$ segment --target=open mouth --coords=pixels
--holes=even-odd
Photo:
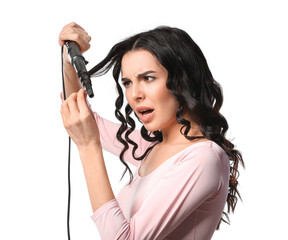
[[[153,112],[155,110],[153,109],[149,109],[145,110],[139,112],[144,116],[145,116]]]
[[[153,108],[146,107],[142,106],[144,107],[139,107],[136,109],[137,113],[138,116],[143,123],[147,123],[151,121],[153,119],[154,113],[155,112]]]

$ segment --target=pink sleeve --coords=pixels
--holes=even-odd
[[[96,113],[94,113],[95,118],[99,129],[100,134],[100,138],[103,149],[117,156],[119,156],[124,146],[124,145],[117,140],[116,135],[117,132],[121,124],[117,124],[110,121],[102,118]],[[142,138],[140,131],[135,129],[129,136],[138,146],[138,148],[135,155],[137,157],[141,156],[152,143],[147,141]],[[134,166],[138,166],[140,163],[140,161],[135,160],[132,155],[132,151],[133,147],[130,143],[129,145],[129,149],[125,152],[124,156],[124,160],[134,165]]]
[[[129,223],[125,218],[116,200],[112,200],[104,205],[93,214],[92,218],[97,226],[102,240],[123,239],[129,239],[133,240],[146,239],[163,239],[170,233],[187,217],[192,213],[206,200],[218,191],[223,182],[220,159],[217,153],[212,149],[204,146],[196,148],[187,155],[179,159],[167,170],[163,174],[158,182],[146,198],[138,212],[133,215]]]

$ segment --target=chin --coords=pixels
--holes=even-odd
[[[159,131],[159,127],[157,128],[158,127],[151,125],[153,124],[143,124],[146,129],[146,130],[150,132]]]

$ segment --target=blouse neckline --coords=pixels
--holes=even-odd
[[[141,167],[147,156],[144,159],[141,163],[137,168],[136,170],[137,176],[140,179],[144,179],[142,180],[149,178],[151,176],[152,176],[162,168],[172,160],[170,159],[173,159],[182,153],[186,151],[191,148],[193,149],[194,148],[200,145],[207,145],[207,143],[211,143],[213,141],[209,140],[205,140],[207,141],[203,141],[195,143],[194,143],[186,147],[173,155],[166,160],[158,166],[158,167],[148,174],[144,176],[141,176],[139,173],[139,171]]]

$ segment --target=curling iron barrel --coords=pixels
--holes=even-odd
[[[79,79],[83,87],[87,92],[87,93],[90,98],[94,97],[91,80],[86,68],[86,64],[88,63],[82,55],[80,51],[79,47],[77,43],[73,41],[65,41],[65,45],[67,48],[68,54],[70,58],[71,62],[71,63],[74,67],[77,73]]]

